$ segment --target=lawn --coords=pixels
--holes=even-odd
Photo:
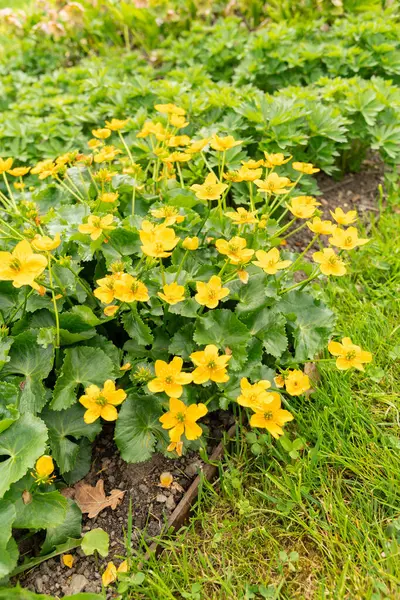
[[[394,600],[400,596],[399,408],[400,350],[399,299],[400,281],[399,213],[400,101],[400,3],[371,0],[212,3],[168,0],[136,1],[71,2],[13,2],[0,21],[0,322],[0,600],[109,600],[160,599],[220,600],[283,599]],[[201,481],[190,518],[178,532],[167,529],[198,473]],[[202,474],[219,441],[225,441],[225,455],[213,462],[217,475],[209,482]],[[147,551],[155,539],[163,553],[156,557]]]

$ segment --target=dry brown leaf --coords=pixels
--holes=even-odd
[[[83,513],[88,513],[88,518],[94,518],[103,510],[109,506],[113,510],[115,510],[122,500],[124,496],[125,492],[117,489],[112,490],[110,494],[106,497],[104,490],[104,480],[101,479],[97,481],[96,486],[92,486],[83,482],[78,482],[75,487],[75,500],[82,512]]]
[[[309,378],[312,385],[312,388],[311,388],[304,394],[308,397],[313,393],[315,392],[315,388],[318,383],[319,383],[320,379],[320,375],[317,368],[316,364],[311,362],[307,362],[304,366],[304,372]]]

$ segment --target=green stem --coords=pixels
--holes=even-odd
[[[181,167],[178,161],[176,164],[179,176],[181,187],[183,190],[184,188],[184,184],[183,180]]]
[[[212,168],[208,162],[203,151],[200,153],[205,164],[208,169],[211,173],[215,173],[214,172]]]
[[[131,209],[131,213],[133,217],[135,213],[135,205],[136,191],[136,187],[134,184],[132,192]]]
[[[281,289],[281,294],[284,294],[297,288],[298,287],[303,286],[303,287],[308,283],[313,280],[318,276],[318,272],[314,272],[311,276],[304,280],[298,282],[289,287],[282,290]]]
[[[24,240],[25,238],[24,236],[10,225],[7,222],[0,218],[0,222],[16,235],[19,239]]]
[[[255,210],[253,195],[253,184],[250,180],[248,183],[250,198],[250,206],[251,212],[254,212]]]
[[[60,348],[60,326],[58,310],[56,296],[54,289],[53,278],[51,264],[51,256],[49,251],[47,254],[48,259],[49,281],[51,287],[52,299],[54,309],[56,325],[56,341],[55,348]]]
[[[63,188],[66,190],[75,197],[78,201],[78,202],[82,202],[82,197],[77,195],[72,189],[68,186],[57,176],[55,178],[58,183],[59,187]]]
[[[8,323],[11,324],[15,316],[18,314],[19,310],[25,306],[26,306],[26,303],[29,297],[33,294],[34,290],[32,287],[31,290],[25,295],[24,299],[17,307],[10,317]]]
[[[19,210],[17,206],[10,186],[5,172],[3,172],[3,178],[8,192],[10,196],[11,201],[17,214],[19,214]]]
[[[291,231],[285,237],[286,240],[293,235],[301,230],[306,226],[307,222],[304,222],[303,224]]]
[[[297,258],[291,266],[289,270],[293,272],[294,272],[294,269],[308,251],[319,237],[319,234],[316,234],[312,239],[311,241],[304,250]]]
[[[219,273],[218,272],[218,277],[221,277],[229,263],[229,257],[225,262]]]
[[[132,165],[134,165],[134,162],[133,157],[128,146],[125,141],[124,138],[119,130],[118,129],[118,134],[121,141],[127,153]]]
[[[162,260],[161,258],[159,259],[160,263],[160,269],[162,280],[163,286],[166,285],[165,274],[163,265]]]
[[[189,252],[189,250],[186,250],[184,254],[175,276],[174,282],[177,282],[179,275],[182,269],[184,263],[186,259]]]

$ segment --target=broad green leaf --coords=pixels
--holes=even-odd
[[[41,548],[41,554],[46,554],[52,551],[54,547],[67,541],[68,538],[79,538],[81,534],[82,524],[81,526],[82,516],[81,511],[76,503],[69,499],[67,499],[68,506],[65,518],[63,522],[56,526],[47,528],[46,537]]]
[[[125,329],[130,337],[139,345],[143,345],[144,346],[152,344],[153,338],[150,327],[144,323],[143,319],[139,315],[137,311],[135,312],[130,311],[123,314],[121,318]]]
[[[68,330],[73,333],[79,333],[83,331],[88,330],[100,324],[101,321],[88,306],[83,305],[79,306],[75,306],[70,310],[61,314],[60,317],[60,327]]]
[[[128,398],[123,404],[119,414],[115,429],[115,442],[120,451],[122,458],[127,462],[135,463],[147,460],[153,455],[157,441],[156,432],[162,432],[161,425],[159,419],[162,413],[160,402],[155,396],[146,396],[137,394],[130,394]]]
[[[21,417],[6,430],[0,434],[0,456],[4,459],[0,463],[0,498],[2,498],[5,492],[9,489],[11,484],[17,481],[24,476],[27,470],[34,467],[36,460],[44,453],[48,435],[46,426],[42,420],[30,414],[26,414]]]
[[[275,290],[268,287],[268,277],[264,274],[258,274],[250,277],[249,282],[244,284],[237,280],[233,282],[234,286],[231,286],[232,291],[239,301],[239,302],[235,310],[240,317],[244,314],[259,310],[264,305],[268,299],[270,303],[274,302],[270,299],[276,296]]]
[[[81,384],[85,387],[91,384],[102,386],[106,379],[114,379],[114,367],[111,360],[101,349],[81,346],[65,350],[65,355],[61,375],[58,379],[54,390],[53,399],[50,405],[53,410],[62,410],[68,408],[74,404],[77,398],[76,393],[77,386]]]
[[[195,346],[193,340],[193,336],[194,328],[193,324],[189,323],[178,330],[174,335],[169,346],[169,352],[174,355],[177,355],[181,357],[186,360],[188,360],[190,355],[194,350]]]
[[[0,312],[5,316],[11,315],[18,305],[18,300],[19,290],[13,286],[11,282],[5,281],[0,281]]]
[[[13,338],[9,337],[0,340],[0,371],[2,370],[4,365],[10,360],[9,356],[9,352],[12,344],[13,342]]]
[[[20,414],[16,406],[16,403],[18,399],[18,388],[14,385],[10,383],[0,382],[0,434],[19,418]]]
[[[286,323],[286,318],[274,309],[265,307],[260,310],[252,313],[244,319],[252,334],[262,341],[264,349],[270,354],[277,358],[279,358],[287,348],[288,342],[285,325]]]
[[[106,557],[109,551],[109,536],[107,532],[100,528],[97,528],[87,532],[83,537],[81,547],[86,556],[92,555],[97,551],[101,556]]]
[[[209,312],[204,316],[196,320],[196,329],[193,337],[195,342],[200,345],[214,344],[222,350],[229,348],[232,352],[233,359],[230,362],[231,368],[236,369],[242,365],[245,359],[246,347],[251,338],[251,334],[249,330],[238,318],[234,313],[226,309],[217,309]]]
[[[14,342],[10,351],[10,361],[4,365],[1,375],[16,374],[23,375],[25,379],[21,383],[21,393],[19,398],[18,407],[21,413],[29,412],[34,413],[39,412],[43,407],[46,401],[45,390],[42,382],[49,374],[53,366],[54,356],[54,349],[51,347],[44,349],[38,346],[35,332],[27,331],[15,337]]]
[[[16,514],[15,508],[11,502],[4,500],[0,500],[0,513],[1,517],[0,538],[0,580],[10,573],[15,566],[16,562],[12,553],[9,552],[9,544],[12,534],[12,527]]]
[[[63,472],[63,477],[68,485],[72,485],[78,481],[84,478],[89,472],[91,467],[92,449],[92,445],[90,441],[86,438],[81,438],[79,441],[78,452],[76,456],[74,466],[72,470],[67,472]]]

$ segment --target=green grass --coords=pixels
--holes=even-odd
[[[400,594],[400,519],[400,476],[398,466],[399,449],[400,331],[398,302],[400,287],[400,250],[395,241],[400,225],[399,215],[388,212],[367,231],[373,241],[362,249],[351,253],[351,276],[331,282],[326,293],[338,316],[336,331],[338,336],[348,335],[374,354],[374,362],[365,373],[341,373],[326,363],[320,363],[321,380],[315,393],[308,401],[292,399],[291,403],[297,419],[290,432],[303,438],[308,443],[299,460],[291,460],[277,442],[266,456],[252,457],[242,435],[238,437],[221,469],[221,479],[212,486],[205,486],[191,523],[177,537],[164,543],[164,551],[159,560],[152,560],[144,567],[145,579],[141,587],[133,586],[123,598],[215,600],[231,600],[252,598],[381,600],[398,598]]]

